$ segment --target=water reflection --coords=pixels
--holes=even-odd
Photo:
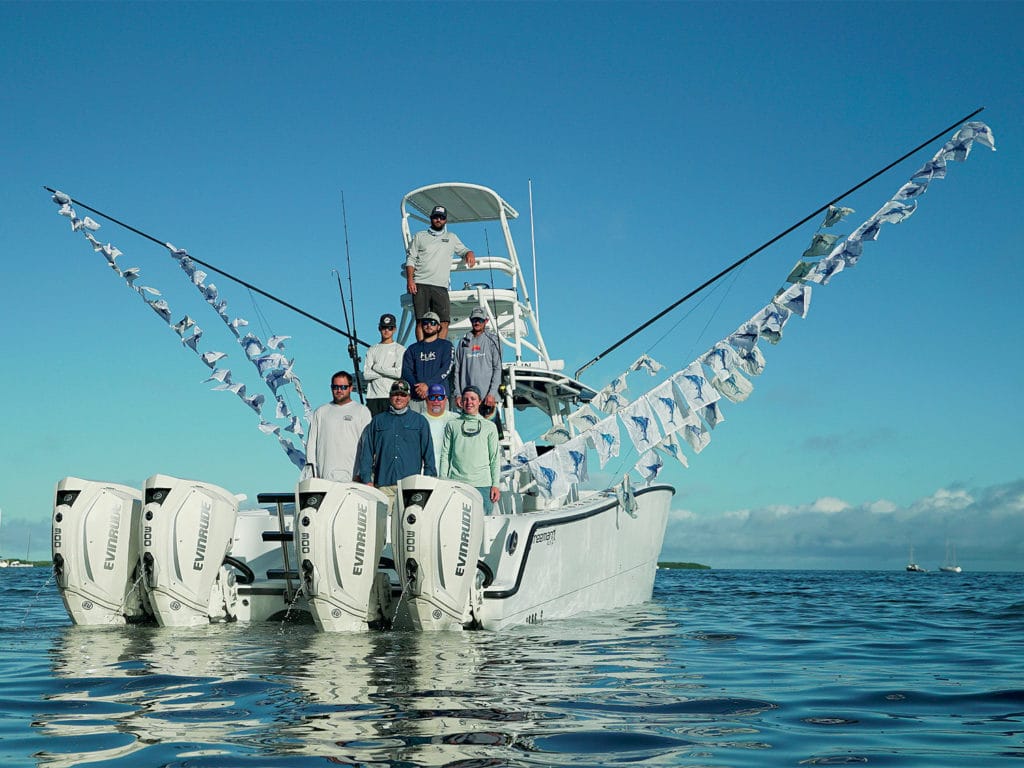
[[[215,753],[224,740],[224,722],[230,722],[234,728],[259,727],[261,715],[241,709],[231,693],[231,683],[247,679],[251,673],[239,663],[247,654],[238,646],[246,641],[234,628],[213,625],[180,632],[165,632],[153,627],[116,627],[100,629],[70,626],[57,639],[51,651],[53,675],[62,690],[44,696],[45,708],[36,718],[36,724],[49,737],[46,751],[37,755],[42,766],[70,766],[125,756],[152,744],[176,742],[210,747]],[[85,746],[105,744],[117,741],[119,746],[83,752]]]
[[[65,628],[50,651],[58,691],[47,696],[34,724],[48,736],[46,751],[35,755],[41,766],[71,766],[95,762],[137,764],[217,755],[288,758],[289,765],[327,760],[343,764],[480,766],[591,757],[598,762],[627,759],[669,765],[683,754],[694,755],[696,742],[728,738],[722,721],[763,708],[764,702],[725,702],[680,695],[681,674],[664,650],[678,639],[679,628],[653,605],[643,610],[548,624],[500,633],[411,633],[321,634],[311,626],[223,625],[172,631],[153,627]],[[700,681],[683,683],[698,694]]]

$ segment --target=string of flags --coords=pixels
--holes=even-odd
[[[621,453],[621,426],[640,457],[633,468],[645,486],[655,482],[667,456],[688,467],[686,448],[698,455],[710,442],[712,430],[725,420],[720,401],[744,402],[755,389],[751,378],[762,374],[767,363],[758,342],[778,343],[791,316],[807,317],[814,285],[826,286],[837,274],[859,263],[865,242],[876,241],[883,225],[901,223],[911,216],[931,182],[945,177],[949,162],[965,162],[975,142],[995,151],[992,130],[983,122],[968,122],[873,215],[846,237],[826,231],[855,212],[849,208],[830,205],[818,230],[774,297],[732,333],[690,363],[632,401],[625,396],[628,375],[645,371],[656,377],[665,366],[644,353],[591,400],[540,437],[548,446],[526,443],[503,465],[501,473],[530,472],[541,495],[560,499],[588,478],[588,452],[595,450],[601,468]],[[211,371],[204,383],[216,382],[212,389],[233,393],[259,416],[259,431],[274,436],[293,464],[301,469],[306,461],[300,442],[312,411],[291,361],[282,352],[287,336],[272,336],[265,341],[248,330],[245,318],[229,316],[226,300],[184,249],[164,244],[201,296],[226,325],[274,398],[273,418],[264,394],[249,392],[244,382],[234,380],[232,370],[220,364],[229,354],[199,347],[205,332],[188,313],[172,323],[172,309],[156,287],[138,284],[142,272],[138,267],[120,268],[117,260],[124,252],[94,236],[101,225],[88,216],[79,218],[68,195],[58,191],[51,196],[60,214],[70,220],[72,232],[81,232],[116,275],[122,279]],[[290,383],[304,407],[302,416],[292,413],[281,390]],[[628,512],[632,497],[628,472],[616,490]],[[274,424],[270,418],[287,423]]]
[[[747,399],[755,388],[751,379],[764,372],[766,360],[758,344],[762,339],[773,345],[780,342],[786,324],[792,316],[807,317],[814,285],[826,286],[837,274],[859,263],[865,242],[876,241],[883,225],[901,223],[915,213],[920,198],[933,180],[945,178],[948,163],[966,161],[975,142],[995,151],[994,137],[988,125],[969,121],[880,208],[847,237],[824,231],[838,224],[855,211],[846,207],[830,206],[811,241],[772,300],[730,334],[689,364],[631,402],[625,395],[628,375],[643,370],[654,376],[664,367],[644,353],[591,400],[540,438],[552,445],[539,447],[535,442],[526,443],[501,470],[506,474],[529,470],[541,495],[551,498],[564,496],[587,475],[587,447],[595,451],[601,468],[620,453],[622,427],[640,457],[633,468],[645,486],[654,483],[664,466],[666,456],[688,467],[684,446],[697,455],[710,443],[711,431],[725,419],[720,402],[740,403]]]
[[[56,190],[51,198],[59,207],[58,213],[70,220],[72,231],[82,233],[96,252],[101,253],[114,274],[123,279],[178,337],[212,372],[203,383],[216,382],[212,390],[231,392],[259,416],[258,426],[261,432],[274,436],[293,464],[300,468],[305,465],[305,455],[300,443],[304,432],[302,418],[308,422],[312,409],[303,391],[301,382],[294,370],[294,361],[287,359],[282,351],[289,336],[273,335],[265,341],[252,332],[241,333],[250,324],[242,317],[231,317],[227,310],[227,303],[214,283],[207,281],[208,274],[200,269],[185,250],[176,248],[168,242],[165,246],[204,300],[221,319],[242,348],[245,358],[254,365],[262,382],[267,386],[274,400],[274,414],[270,418],[287,422],[281,426],[268,420],[269,405],[264,393],[248,391],[246,383],[235,380],[232,369],[220,366],[229,356],[227,352],[200,348],[204,331],[188,313],[175,322],[171,307],[158,288],[135,283],[142,277],[139,267],[120,268],[117,259],[125,254],[110,243],[103,243],[94,235],[102,226],[88,216],[79,218],[68,195]],[[293,387],[303,406],[303,417],[292,413],[281,389],[288,384]]]

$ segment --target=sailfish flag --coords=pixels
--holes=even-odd
[[[306,463],[302,449],[280,434],[280,429],[269,425],[262,415],[265,396],[260,393],[247,393],[244,382],[233,381],[230,369],[217,367],[218,362],[228,357],[227,353],[217,350],[202,350],[199,345],[204,333],[188,313],[176,322],[172,322],[172,309],[160,290],[148,285],[135,285],[141,274],[139,267],[120,268],[116,260],[125,254],[113,244],[100,242],[92,233],[98,231],[102,226],[87,216],[79,220],[70,196],[56,190],[51,198],[59,207],[58,214],[71,219],[72,231],[81,231],[95,251],[102,254],[107,265],[117,275],[161,318],[180,340],[182,345],[192,350],[214,373],[205,381],[218,381],[214,389],[231,392],[258,415],[260,432],[275,435],[291,462],[300,468]],[[237,326],[249,324],[239,317],[232,321],[227,316],[226,305],[215,285],[205,283],[206,273],[198,269],[186,252],[165,244],[179,263],[193,285],[197,287],[205,300],[224,320],[237,338]],[[254,350],[262,345],[258,338],[247,338],[248,349]],[[299,392],[298,379],[293,380]]]
[[[710,442],[709,430],[725,419],[719,407],[720,397],[740,403],[751,394],[754,384],[746,377],[759,375],[765,370],[765,356],[757,344],[763,339],[772,345],[781,341],[785,325],[794,314],[805,318],[809,311],[813,285],[824,286],[845,270],[854,267],[863,255],[864,243],[877,240],[884,226],[904,222],[916,211],[920,199],[933,180],[945,178],[949,163],[963,161],[968,157],[974,142],[994,150],[995,142],[990,128],[982,122],[968,122],[932,158],[912,174],[890,199],[846,238],[818,231],[785,282],[773,299],[728,337],[717,343],[705,354],[634,400],[634,405],[621,408],[617,414],[629,431],[631,413],[637,409],[636,403],[648,403],[660,422],[666,436],[653,446],[687,463],[680,447],[685,444],[697,454]],[[634,469],[648,482],[660,470],[647,451],[645,441],[631,433],[634,444],[642,456]],[[831,205],[820,227],[831,227],[853,213],[852,209]],[[603,468],[608,456],[601,453],[601,442],[595,440]]]

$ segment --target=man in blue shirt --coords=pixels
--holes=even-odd
[[[388,410],[374,416],[364,432],[357,461],[358,475],[366,484],[377,487],[393,499],[398,480],[416,474],[437,476],[433,444],[429,426],[425,418],[409,408],[410,392],[409,384],[403,380],[396,380],[390,390],[390,406]]]
[[[446,383],[453,366],[453,346],[448,340],[439,338],[440,320],[435,312],[427,312],[419,321],[423,334],[423,340],[410,344],[403,355],[402,378],[411,385],[411,408],[418,413],[425,412],[429,385]]]

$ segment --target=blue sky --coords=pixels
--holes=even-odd
[[[138,485],[155,472],[207,480],[239,493],[292,489],[296,474],[274,441],[257,432],[254,414],[229,394],[207,391],[206,370],[66,224],[41,187],[48,184],[343,326],[332,269],[346,267],[340,196],[345,193],[358,330],[369,338],[379,313],[398,308],[400,251],[398,205],[406,190],[437,181],[468,181],[493,187],[523,214],[515,231],[521,255],[529,255],[527,180],[533,180],[540,314],[548,347],[571,371],[728,264],[979,105],[997,139],[996,154],[980,147],[930,188],[911,220],[885,229],[859,264],[816,292],[808,318],[791,322],[747,402],[729,407],[707,450],[662,475],[678,488],[663,557],[729,567],[902,568],[911,540],[923,565],[938,566],[948,537],[968,570],[1020,569],[1024,560],[1023,419],[1015,397],[1024,383],[1014,332],[1024,276],[1019,256],[1024,94],[1021,3],[178,4],[0,3],[0,138],[5,160],[0,192],[7,248],[2,301],[9,353],[4,391],[9,419],[0,455],[3,554],[20,555],[46,558],[53,486],[66,474]],[[683,367],[768,302],[815,232],[816,220],[768,249],[708,295],[681,308],[587,371],[585,381],[599,388],[645,351],[674,370]],[[342,339],[221,279],[232,313],[262,321],[261,332],[292,335],[287,349],[315,405],[327,400],[329,374],[348,363]],[[180,313],[202,311],[164,250],[107,223],[97,236],[118,246]],[[938,147],[937,143],[844,201],[856,211],[843,234],[871,215]],[[210,315],[201,321],[215,349],[229,346]],[[480,232],[463,234],[469,246],[485,252]]]

